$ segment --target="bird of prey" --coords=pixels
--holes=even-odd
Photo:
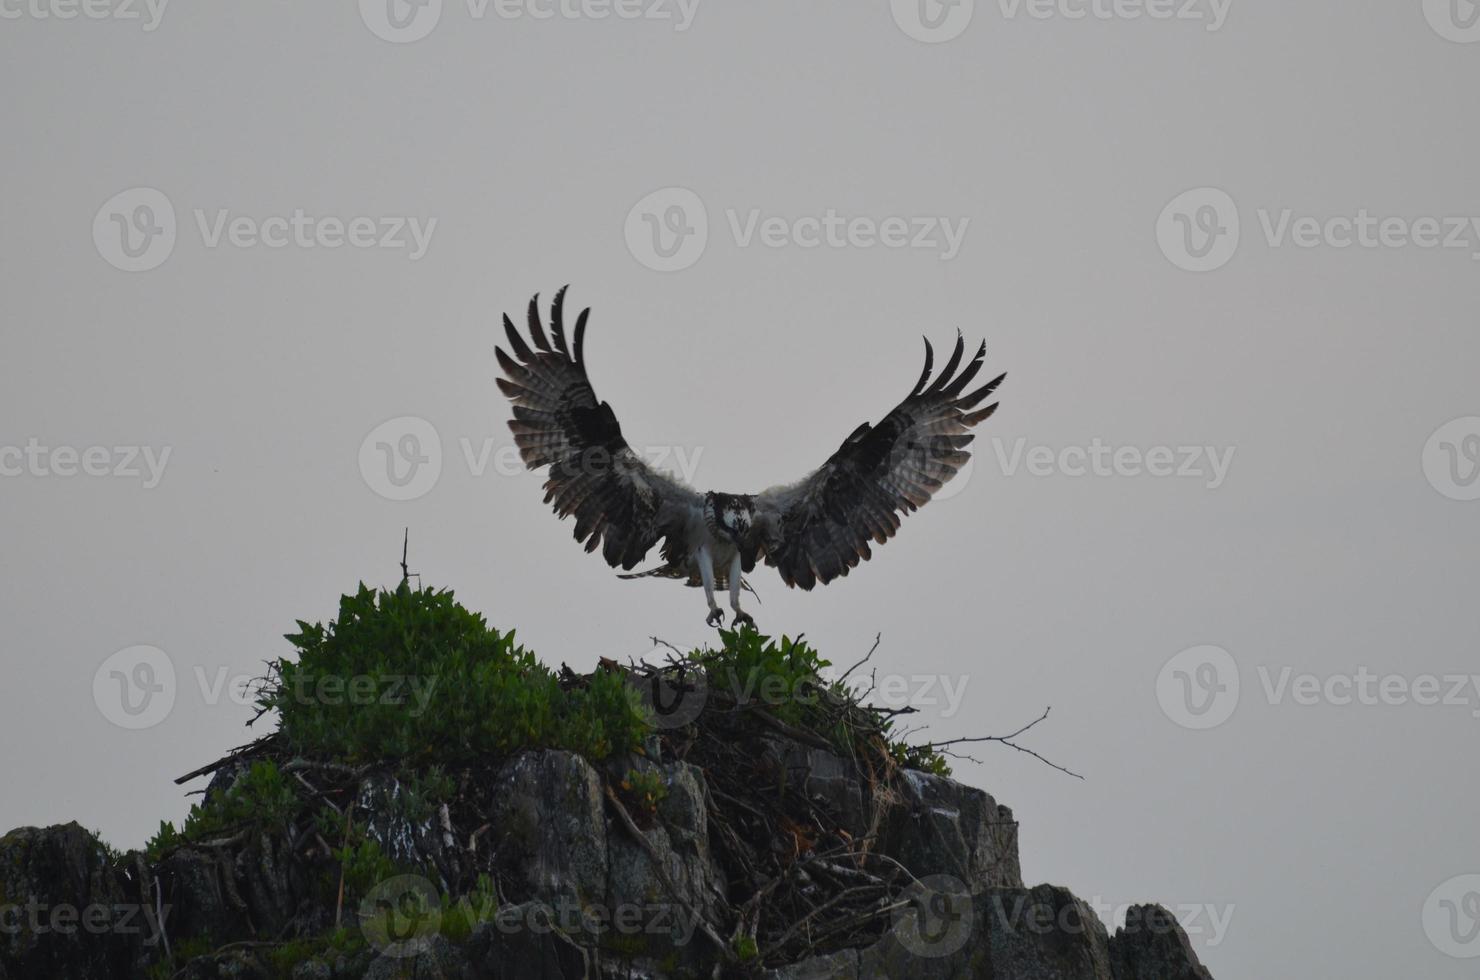
[[[679,579],[704,589],[710,626],[722,625],[725,613],[715,601],[715,589],[727,589],[736,627],[755,623],[739,604],[744,578],[761,561],[776,568],[787,585],[808,590],[842,576],[871,555],[870,541],[882,546],[899,529],[902,515],[923,506],[967,462],[972,427],[992,415],[998,403],[977,408],[1004,380],[1005,374],[967,392],[984,363],[985,343],[963,367],[965,347],[960,334],[944,369],[932,380],[933,352],[927,337],[924,369],[908,395],[876,425],[861,424],[819,468],[800,481],[751,494],[698,491],[646,464],[628,445],[611,405],[596,397],[587,374],[583,348],[590,308],[581,311],[567,343],[563,287],[552,302],[548,337],[541,320],[538,294],[528,304],[528,341],[504,315],[509,352],[496,348],[496,358],[506,377],[496,383],[514,405],[510,426],[524,463],[531,470],[549,467],[544,498],[561,518],[575,516],[574,536],[591,553],[599,548],[608,565],[630,573],[661,540],[661,566],[622,578],[657,576]]]

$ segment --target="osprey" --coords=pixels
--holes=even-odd
[[[776,568],[787,585],[808,590],[842,576],[871,555],[869,540],[882,546],[900,528],[900,516],[921,506],[967,462],[971,427],[992,415],[998,403],[976,409],[1005,379],[1005,374],[969,392],[967,388],[984,365],[985,342],[962,369],[965,347],[959,332],[953,354],[932,382],[933,351],[927,337],[924,369],[909,395],[876,425],[861,424],[818,470],[796,483],[749,494],[698,491],[646,465],[630,447],[608,402],[598,400],[588,379],[583,352],[589,308],[579,313],[569,345],[565,333],[562,287],[553,300],[548,338],[535,295],[528,307],[528,343],[505,314],[503,321],[512,355],[496,346],[497,361],[507,376],[496,383],[514,405],[510,427],[524,463],[531,470],[549,466],[544,498],[561,518],[575,515],[574,537],[593,553],[599,546],[606,563],[630,573],[660,540],[663,565],[622,578],[657,576],[680,579],[705,590],[709,626],[720,626],[725,616],[715,600],[715,589],[728,589],[736,626],[755,622],[739,605],[744,578],[761,561]]]

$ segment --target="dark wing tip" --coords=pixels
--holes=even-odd
[[[567,283],[559,288],[553,300],[552,305],[550,332],[556,349],[559,353],[569,356],[565,335],[563,317],[563,305],[568,285]]]
[[[929,379],[933,368],[934,358],[933,348],[928,337],[923,337],[925,348],[925,355],[924,366],[919,379],[911,392],[911,397],[918,395],[923,391]]]
[[[514,353],[521,361],[529,361],[534,356],[528,346],[506,312],[503,316],[503,321],[507,338]]]
[[[539,314],[539,295],[537,292],[530,301],[527,314],[528,326],[533,343],[538,350],[548,353],[552,350],[543,328]]]
[[[927,389],[926,394],[938,394],[944,391],[952,381],[964,355],[965,349],[964,338],[958,329],[958,334],[956,342],[950,357],[933,384]]]
[[[574,331],[573,350],[573,360],[579,366],[583,365],[583,355],[585,335],[588,319],[591,311],[587,306],[578,316]]]

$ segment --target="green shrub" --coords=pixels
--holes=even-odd
[[[832,664],[799,638],[781,637],[779,641],[749,629],[735,631],[721,630],[721,648],[693,652],[688,659],[703,667],[709,691],[720,691],[739,705],[758,704],[777,719],[789,725],[826,736],[841,753],[847,754],[872,733],[879,735],[893,760],[900,766],[950,776],[950,769],[944,756],[928,745],[912,745],[892,737],[896,719],[861,706],[861,692],[844,682],[823,680],[821,673]],[[856,710],[838,710],[839,703],[851,706]]]
[[[162,821],[158,832],[146,843],[146,855],[156,861],[168,849],[186,842],[233,834],[240,831],[280,831],[286,828],[304,807],[304,802],[287,777],[272,760],[260,760],[253,763],[228,790],[191,806],[181,829],[177,830],[171,823]]]
[[[413,766],[435,762],[448,765],[540,747],[570,749],[596,760],[638,747],[651,726],[637,696],[620,676],[597,673],[586,685],[564,689],[556,675],[514,642],[513,632],[501,633],[455,601],[451,591],[411,587],[405,583],[393,591],[361,588],[342,598],[337,619],[327,625],[298,622],[299,632],[287,636],[298,656],[273,662],[257,703],[279,714],[281,735],[292,753],[355,762],[395,761]]]

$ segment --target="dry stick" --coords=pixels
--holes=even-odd
[[[1030,755],[1049,766],[1070,776],[1083,780],[1084,777],[1062,766],[1050,761],[1035,751],[1016,744],[1012,740],[1028,731],[1047,718],[1051,710],[1051,705],[1040,716],[1009,735],[1001,736],[966,737],[936,742],[925,743],[925,747],[936,748],[964,743],[996,742]]]
[[[667,890],[689,913],[704,933],[716,946],[730,963],[737,962],[734,953],[703,916],[687,901],[668,876],[662,859],[653,845],[641,831],[609,784],[604,786],[605,794],[614,807],[623,824],[631,835],[644,849],[652,862],[654,871]]]
[[[819,914],[851,896],[864,892],[874,890],[874,886],[860,886],[852,888],[847,888],[837,893],[799,919],[778,939],[773,943],[771,949],[759,957],[762,962],[769,956],[781,951],[797,932]]]
[[[879,646],[881,639],[881,633],[877,633],[873,644],[866,655],[860,660],[848,669],[838,680],[839,683],[846,681],[849,676],[859,667],[866,663],[873,655]]]
[[[770,713],[764,708],[755,704],[744,706],[749,710],[765,724],[778,732],[796,741],[813,747],[832,751],[834,747],[831,742],[810,732],[795,727],[783,722]]]
[[[181,785],[197,777],[211,773],[230,763],[251,753],[267,743],[276,739],[276,732],[258,739],[233,751],[219,760],[201,767],[174,780],[177,785]]]
[[[342,915],[345,893],[345,863],[342,859],[338,890],[335,923],[337,929],[341,927]],[[349,837],[352,825],[353,810],[351,806],[346,806],[345,811],[346,824],[343,845],[347,849],[349,845]]]

